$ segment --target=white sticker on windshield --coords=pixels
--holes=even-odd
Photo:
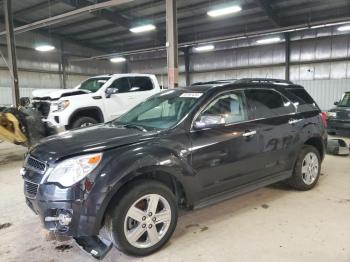
[[[195,93],[184,93],[180,95],[180,97],[191,98],[197,98],[201,97],[203,93],[199,93],[197,92]]]

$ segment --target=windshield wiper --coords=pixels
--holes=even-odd
[[[126,128],[134,128],[144,132],[147,132],[147,128],[146,130],[143,126],[132,124],[124,124],[122,125]]]

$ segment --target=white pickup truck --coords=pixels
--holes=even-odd
[[[47,89],[33,90],[32,106],[42,113],[44,122],[51,128],[58,132],[70,129],[109,121],[119,116],[147,98],[161,91],[155,75],[143,74],[114,74],[112,75],[102,75],[90,78],[83,82],[74,89]]]

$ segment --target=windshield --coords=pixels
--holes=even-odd
[[[160,93],[143,102],[112,122],[115,125],[122,124],[130,127],[132,126],[146,129],[164,129],[169,128],[175,125],[187,114],[202,95],[204,93],[196,92],[187,92],[183,90],[169,90]]]
[[[91,92],[95,92],[99,90],[102,86],[103,85],[111,78],[109,77],[100,77],[98,78],[92,78],[88,79],[80,84],[79,89],[87,90]]]
[[[338,106],[349,107],[350,107],[350,93],[345,93],[343,97],[339,103]]]

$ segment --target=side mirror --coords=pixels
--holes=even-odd
[[[335,106],[339,105],[339,102],[337,101],[335,102],[334,103]]]
[[[105,91],[106,95],[106,98],[110,98],[112,96],[110,95],[117,94],[119,90],[118,89],[118,88],[109,87],[109,89],[108,87]]]
[[[202,129],[211,127],[222,126],[226,124],[226,121],[224,117],[220,115],[208,115],[204,116],[200,116],[199,120],[195,121],[194,124],[194,128],[197,129]]]

